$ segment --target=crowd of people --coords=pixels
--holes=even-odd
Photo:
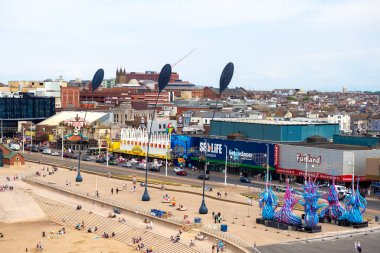
[[[13,189],[13,186],[6,184],[8,185],[0,185],[0,192],[5,191],[9,191],[7,190],[12,191],[13,191],[14,187]]]

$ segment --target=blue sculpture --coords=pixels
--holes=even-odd
[[[319,216],[322,218],[327,217],[331,219],[337,220],[338,219],[344,214],[345,210],[342,206],[339,200],[338,193],[335,187],[335,177],[333,177],[332,183],[329,188],[329,192],[324,197],[324,199],[326,199],[328,203],[328,207],[322,210]]]
[[[274,193],[271,188],[269,184],[269,180],[267,180],[265,190],[261,193],[259,197],[260,201],[259,200],[259,205],[262,210],[262,218],[265,220],[271,220],[274,218],[275,210],[276,206],[277,208],[278,198]]]
[[[286,185],[286,189],[284,197],[284,203],[282,207],[279,211],[275,213],[274,219],[279,222],[295,226],[302,224],[302,219],[294,214],[293,215],[293,211],[294,205],[298,203],[299,199],[300,198],[296,197],[296,194],[291,191],[289,184],[289,180],[287,180]]]
[[[352,191],[344,200],[344,201],[346,208],[345,213],[337,220],[346,220],[352,223],[362,223],[363,219],[362,215],[365,211],[367,204],[367,203],[366,199],[361,196],[359,190],[359,178],[358,176],[357,188],[355,192],[354,188],[354,184],[352,184]]]
[[[308,227],[314,227],[318,224],[319,220],[317,212],[319,208],[320,208],[326,205],[325,204],[321,204],[323,205],[318,204],[318,199],[320,198],[320,194],[318,192],[318,186],[315,182],[317,176],[313,181],[309,175],[309,177],[305,176],[304,191],[303,195],[304,201],[300,200],[299,203],[304,206],[305,216],[305,225]]]

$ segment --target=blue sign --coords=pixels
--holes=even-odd
[[[207,158],[210,163],[217,163],[224,164],[226,160],[226,151],[227,153],[227,159],[229,164],[234,164],[242,167],[261,168],[265,168],[267,160],[267,147],[269,147],[269,164],[273,169],[275,158],[275,144],[252,141],[230,140],[215,138],[202,137],[182,135],[171,135],[171,146],[174,156],[188,158],[198,159],[206,154],[207,150]]]

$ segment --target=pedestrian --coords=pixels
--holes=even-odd
[[[136,185],[134,185],[133,188],[133,192],[136,192]]]
[[[358,252],[358,242],[354,242],[354,246],[355,252]]]
[[[116,188],[116,194],[118,194],[119,190],[120,189]]]
[[[113,188],[111,188],[111,194],[113,194]]]
[[[362,250],[360,242],[358,242],[357,245],[357,251],[360,253],[362,252]]]
[[[212,215],[213,219],[215,216],[215,212],[213,210]]]
[[[217,223],[218,215],[215,215],[214,218],[214,223]]]
[[[215,249],[215,245],[212,245],[212,253],[214,253]]]

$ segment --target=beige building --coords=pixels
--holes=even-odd
[[[367,179],[376,180],[380,180],[380,157],[372,157],[366,159],[366,177]]]

